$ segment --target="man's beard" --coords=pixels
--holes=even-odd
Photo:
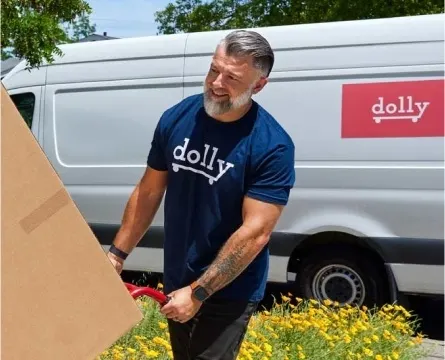
[[[248,89],[242,94],[235,98],[229,98],[225,100],[220,100],[220,101],[212,99],[211,90],[204,83],[204,106],[206,111],[209,116],[216,116],[221,115],[233,110],[236,110],[248,104],[250,100],[253,93],[252,88],[253,90],[254,85]]]

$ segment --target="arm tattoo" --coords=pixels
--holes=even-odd
[[[197,282],[202,286],[211,294],[212,294],[225,286],[235,279],[250,263],[261,250],[261,248],[256,240],[254,235],[247,232],[244,236],[238,231],[233,234],[222,248],[214,261]]]

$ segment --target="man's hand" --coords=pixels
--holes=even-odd
[[[168,318],[182,323],[186,322],[192,318],[199,310],[202,304],[203,303],[199,301],[192,296],[192,290],[190,286],[188,286],[175,291],[167,295],[172,299],[167,304],[162,307],[160,311]]]
[[[108,258],[112,264],[119,275],[120,275],[123,269],[123,260],[112,253],[108,252],[107,255]]]

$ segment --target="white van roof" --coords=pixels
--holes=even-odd
[[[295,49],[305,49],[323,47],[335,47],[357,45],[365,45],[430,41],[444,41],[443,29],[445,14],[426,15],[364,20],[345,21],[266,27],[249,29],[259,32],[268,40],[275,51]],[[55,61],[49,65],[44,64],[41,67],[63,64],[139,59],[204,55],[213,53],[218,42],[228,33],[232,30],[191,33],[127,38],[94,42],[85,42],[61,45],[60,48],[64,54],[62,57],[55,56]],[[26,62],[22,61],[4,78],[4,82],[16,73],[25,69]]]

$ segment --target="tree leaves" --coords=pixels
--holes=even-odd
[[[80,0],[2,0],[1,9],[1,44],[2,54],[7,52],[6,48],[14,48],[13,52],[17,57],[26,59],[28,68],[39,67],[43,61],[51,62],[54,61],[54,55],[62,55],[61,50],[56,46],[70,41],[67,34],[62,27],[62,23],[75,23],[76,18],[91,13],[91,9],[86,1]]]
[[[159,33],[168,34],[188,32],[219,30],[309,23],[352,20],[439,13],[444,12],[444,5],[443,0],[427,0],[423,1],[413,0],[312,0],[213,0],[205,2],[201,0],[177,0],[173,3],[169,3],[165,9],[155,13]]]

